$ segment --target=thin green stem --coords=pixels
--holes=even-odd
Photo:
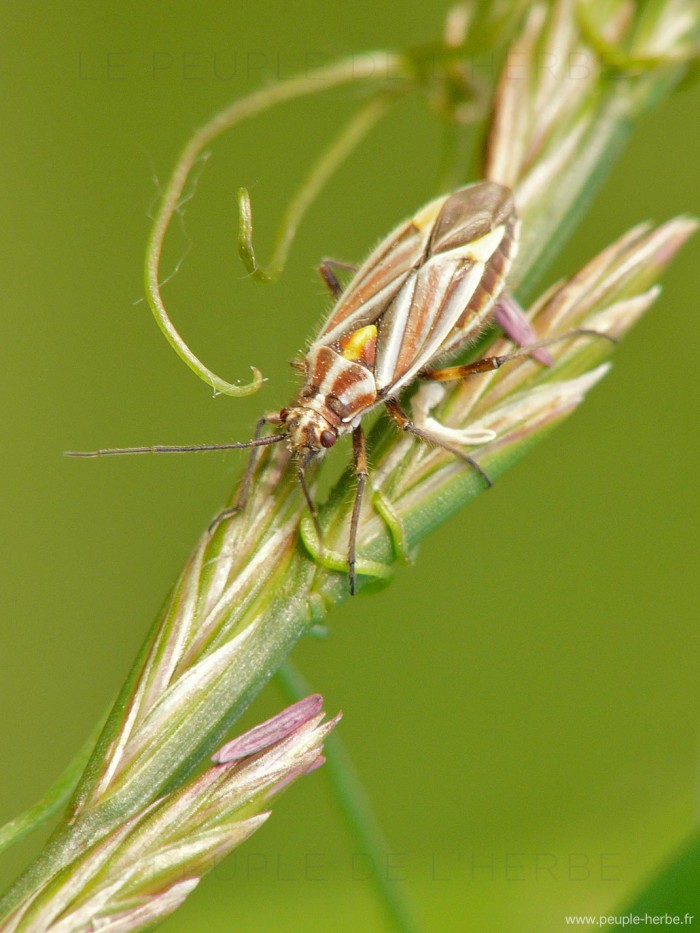
[[[219,136],[242,122],[279,104],[350,83],[377,80],[377,61],[382,62],[381,79],[408,77],[408,66],[403,56],[385,52],[376,52],[357,58],[353,58],[291,78],[281,83],[261,90],[230,105],[195,132],[183,150],[161,199],[148,240],[144,273],[146,292],[152,312],[162,332],[174,350],[187,365],[217,393],[235,396],[245,396],[258,390],[262,384],[262,374],[253,366],[253,379],[247,384],[232,384],[222,379],[209,369],[189,348],[175,327],[166,310],[161,293],[159,267],[165,236],[179,205],[186,184],[192,170],[208,145]]]
[[[375,886],[375,890],[394,928],[400,933],[420,933],[420,927],[415,919],[403,887],[397,879],[390,879],[383,869],[388,863],[390,852],[366,792],[344,744],[336,733],[327,738],[324,744],[325,768],[336,802],[358,851],[368,857],[374,869],[371,876]],[[277,681],[286,700],[294,702],[314,692],[294,663],[287,659],[277,671]]]
[[[270,262],[264,266],[257,259],[253,244],[252,213],[249,194],[247,188],[240,188],[238,192],[240,219],[238,240],[240,257],[251,276],[262,283],[276,280],[282,272],[299,225],[310,206],[341,164],[362,141],[387,110],[395,96],[381,93],[374,97],[356,113],[321,155],[290,202],[280,222]]]

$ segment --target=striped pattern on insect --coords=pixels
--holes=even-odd
[[[77,456],[254,448],[235,505],[219,515],[214,525],[245,508],[260,447],[285,441],[296,459],[299,480],[320,538],[320,526],[304,475],[309,464],[321,458],[341,435],[352,433],[357,488],[350,529],[348,558],[350,590],[356,592],[356,541],[362,500],[368,474],[365,439],[361,422],[366,414],[381,404],[401,429],[449,450],[475,468],[490,486],[488,476],[472,457],[456,446],[449,433],[432,421],[429,429],[414,423],[398,404],[401,391],[418,378],[447,381],[494,369],[528,349],[499,357],[489,357],[461,366],[431,369],[434,364],[456,353],[476,337],[495,312],[499,322],[521,344],[527,327],[512,306],[507,314],[499,303],[518,244],[519,223],[511,190],[494,182],[478,182],[432,201],[380,242],[343,291],[333,269],[344,264],[323,261],[319,270],[337,300],[323,328],[298,367],[304,374],[304,384],[291,406],[260,418],[254,438],[248,442],[182,446],[111,449],[73,454]],[[280,433],[264,435],[265,425],[281,426]]]

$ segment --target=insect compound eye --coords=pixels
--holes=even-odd
[[[321,431],[320,439],[321,445],[325,448],[331,448],[335,443],[337,439],[337,435],[332,431],[328,430]]]
[[[279,413],[279,417],[282,423],[286,423],[288,419],[289,415],[289,409],[285,408],[282,408]]]

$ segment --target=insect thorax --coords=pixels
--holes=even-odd
[[[337,437],[350,431],[358,424],[365,412],[377,402],[376,384],[373,374],[354,347],[351,352],[354,358],[348,359],[349,353],[326,346],[312,348],[305,361],[306,371],[305,383],[294,406],[287,411],[285,420],[289,430],[290,444],[294,450],[306,447],[318,450],[331,446]],[[332,432],[334,440],[329,443],[330,438],[326,432]]]

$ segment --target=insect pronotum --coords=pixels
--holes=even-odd
[[[415,424],[399,405],[400,392],[418,378],[445,382],[496,369],[506,361],[535,350],[533,345],[505,356],[492,356],[459,366],[431,368],[435,363],[451,356],[475,338],[493,315],[504,311],[501,295],[518,245],[519,224],[511,190],[498,184],[484,181],[470,185],[430,202],[386,237],[357,271],[345,290],[333,271],[339,264],[326,259],[318,269],[337,301],[300,367],[305,382],[291,405],[261,418],[252,441],[239,443],[110,449],[69,454],[83,456],[257,448],[285,441],[295,457],[300,483],[320,539],[320,523],[304,477],[308,464],[321,458],[343,434],[352,433],[354,465],[357,483],[349,536],[348,563],[350,592],[356,589],[356,543],[361,506],[368,474],[365,437],[361,423],[365,415],[381,404],[400,428],[455,454],[479,473],[488,486],[492,482],[474,458],[458,447],[433,424],[429,430]],[[257,450],[253,452],[242,481],[237,504],[219,515],[214,525],[245,508],[255,469]],[[514,313],[512,306],[497,319],[506,331]],[[281,426],[281,432],[264,436],[265,425]]]

